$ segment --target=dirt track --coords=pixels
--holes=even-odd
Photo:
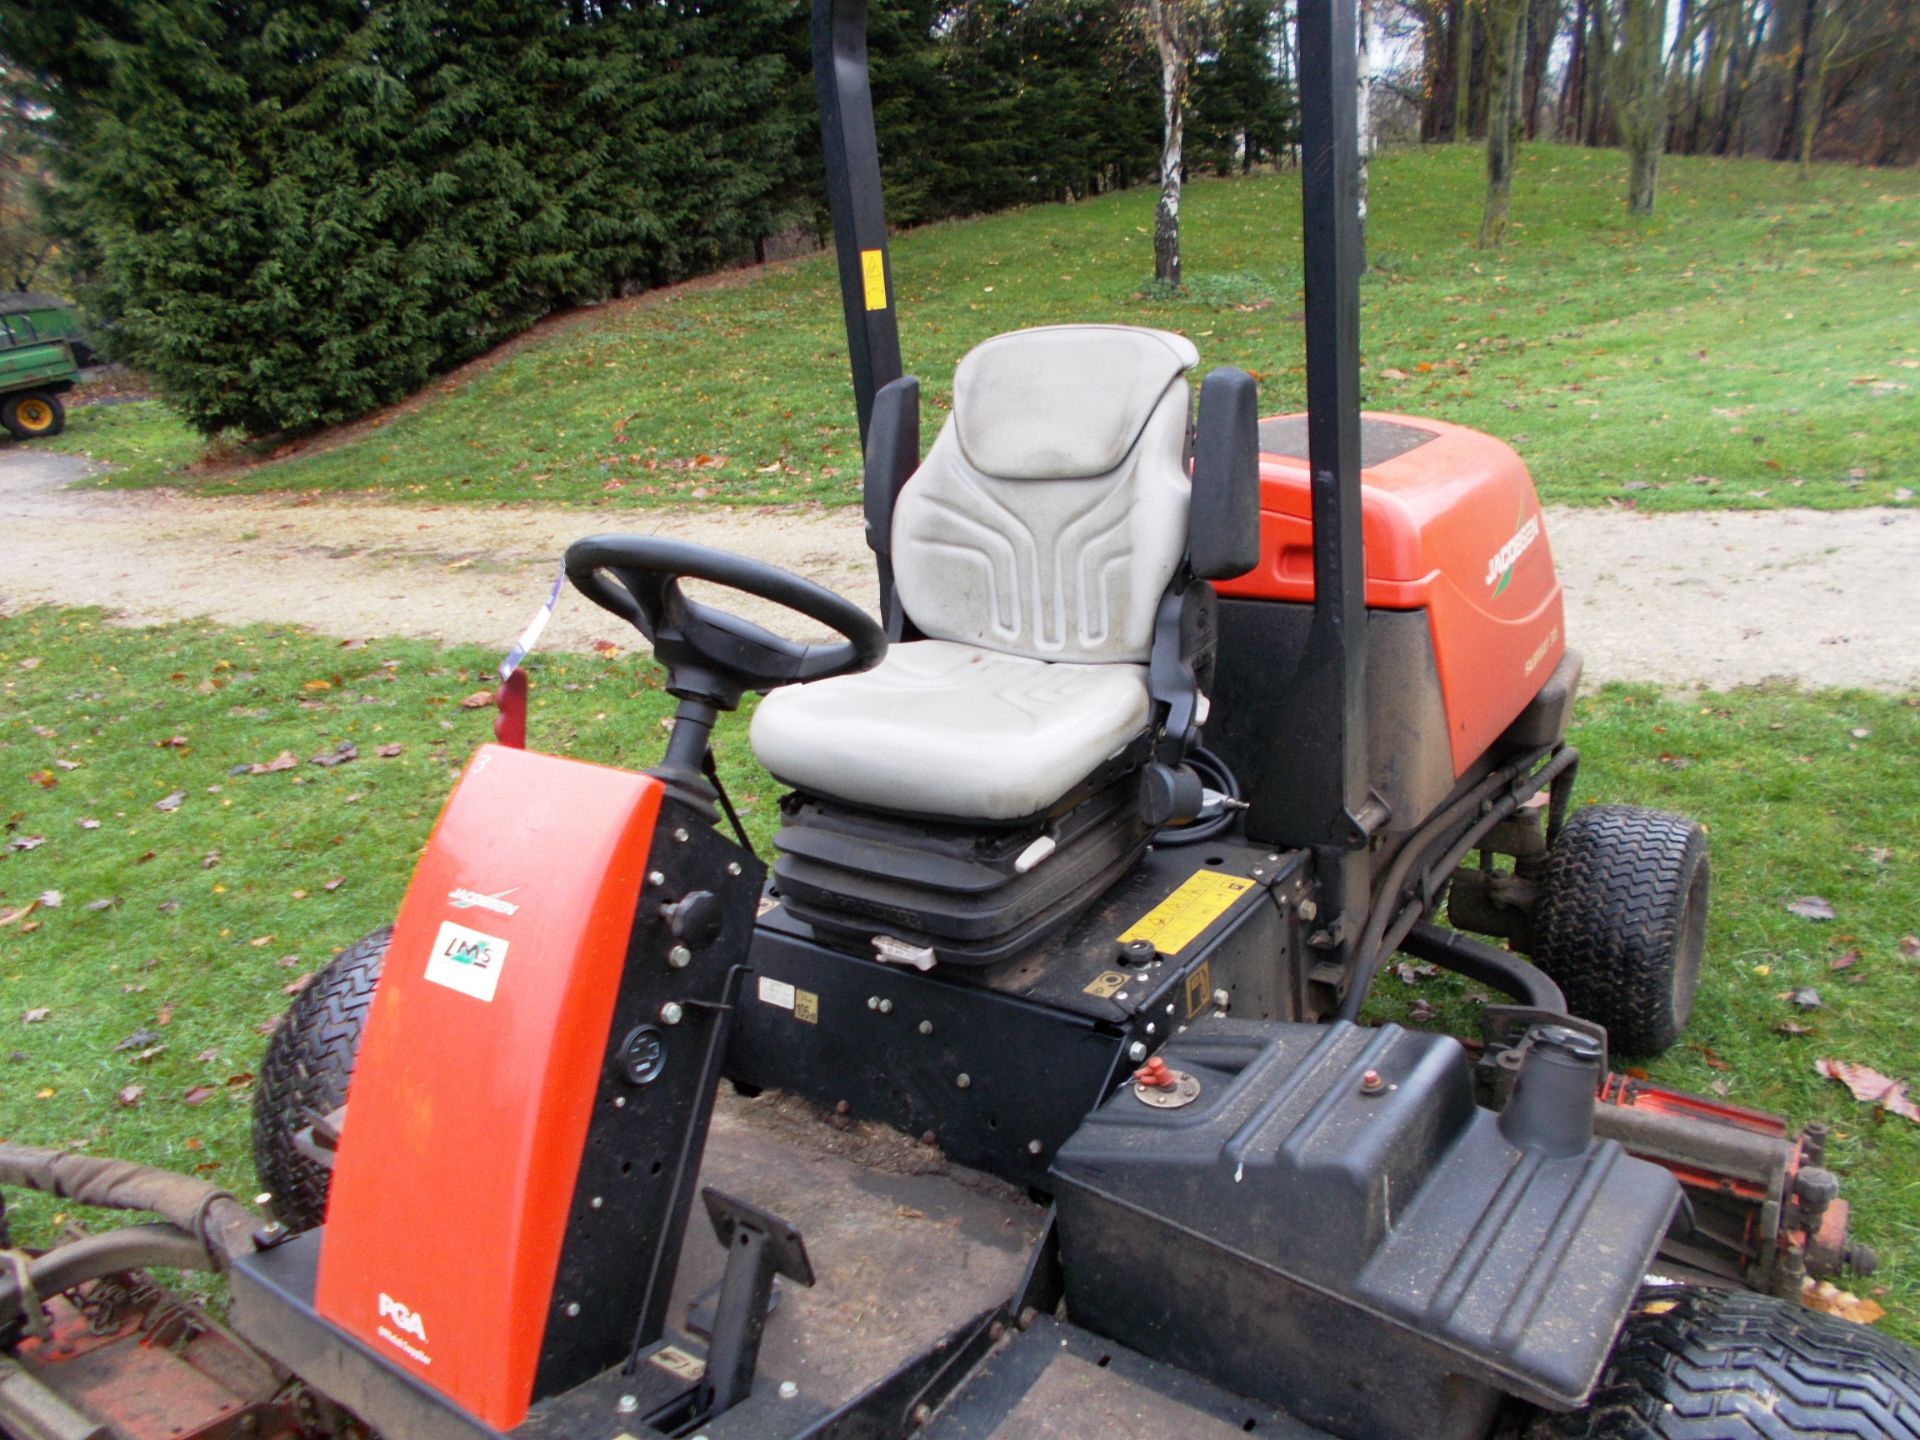
[[[83,459],[17,445],[0,450],[0,609],[42,602],[102,605],[131,625],[182,617],[296,623],[345,638],[411,634],[505,648],[540,603],[565,544],[595,530],[629,528],[737,550],[802,573],[874,607],[874,585],[857,510],[492,510],[242,498],[200,499],[166,491],[123,492],[64,488],[90,471]],[[1920,510],[1726,512],[1655,515],[1552,508],[1547,529],[1568,599],[1568,638],[1585,656],[1589,684],[1613,678],[1722,687],[1780,677],[1811,686],[1920,690]],[[598,638],[631,643],[621,623],[569,594],[542,645],[581,649]]]

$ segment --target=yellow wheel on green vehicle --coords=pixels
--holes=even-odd
[[[64,408],[58,397],[42,392],[26,392],[5,398],[0,404],[0,422],[18,438],[29,439],[58,435],[64,428]]]

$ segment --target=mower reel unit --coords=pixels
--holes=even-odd
[[[1680,816],[1572,802],[1578,757],[1564,736],[1579,677],[1534,485],[1510,448],[1455,425],[1358,409],[1353,3],[1302,1],[1307,413],[1262,418],[1250,375],[1221,367],[1190,389],[1199,354],[1182,335],[1113,325],[1056,326],[991,338],[959,362],[947,418],[923,454],[918,382],[902,374],[866,64],[864,0],[815,0],[813,49],[882,617],[766,564],[655,537],[590,536],[567,551],[572,584],[650,640],[679,706],[661,763],[634,772],[488,743],[454,787],[394,923],[347,950],[296,1001],[260,1069],[254,1142],[273,1220],[187,1177],[61,1152],[0,1145],[0,1181],[160,1217],[0,1265],[0,1429],[23,1440],[387,1436],[391,1440],[1128,1435],[1436,1440],[1556,1436],[1920,1435],[1920,1356],[1798,1303],[1807,1278],[1868,1270],[1816,1130],[1614,1073],[1613,1054],[1656,1054],[1685,1024],[1706,943],[1705,834]],[[1494,993],[1475,1043],[1361,1019],[1372,981],[1396,953],[1452,970]],[[717,779],[711,731],[752,690],[754,753],[785,789],[771,870],[753,852]],[[753,594],[838,634],[802,646],[683,592],[685,578]],[[157,1264],[223,1270],[232,1300],[224,1328],[149,1283]]]

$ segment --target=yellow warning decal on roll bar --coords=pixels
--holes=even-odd
[[[869,249],[861,251],[865,304],[867,311],[883,310],[888,307],[883,250]]]
[[[1209,925],[1229,910],[1237,898],[1258,883],[1251,879],[1203,869],[1194,873],[1176,890],[1117,938],[1121,944],[1142,940],[1151,942],[1160,954],[1173,957],[1194,941]]]

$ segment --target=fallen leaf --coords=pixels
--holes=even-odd
[[[255,1077],[251,1072],[242,1072],[226,1078],[225,1084],[227,1088],[243,1088],[252,1084]]]
[[[173,1007],[169,1004],[162,1004],[159,1008],[156,1015],[156,1024],[163,1027],[169,1025],[173,1017]]]
[[[1416,997],[1409,1008],[1409,1019],[1417,1024],[1429,1023],[1435,1018],[1436,1012],[1432,1004],[1424,997]]]
[[[1379,372],[1382,378],[1397,381],[1403,381],[1409,378],[1408,372],[1397,368],[1385,368]]]
[[[39,907],[39,903],[37,899],[21,907],[0,914],[0,927],[10,925],[23,919]]]
[[[175,790],[154,804],[155,809],[162,812],[172,812],[178,809],[186,797],[186,791]]]
[[[1811,1028],[1791,1020],[1785,1020],[1773,1026],[1775,1033],[1789,1037],[1800,1037],[1812,1034]]]
[[[328,892],[334,892],[344,884],[345,876],[337,876],[325,882],[322,888]]]
[[[288,996],[296,996],[303,992],[312,983],[313,975],[309,972],[301,975],[283,987],[283,993]]]
[[[1700,1052],[1704,1063],[1709,1067],[1718,1071],[1725,1071],[1731,1069],[1730,1064],[1711,1049],[1706,1047],[1701,1047]]]
[[[1858,964],[1862,957],[1860,951],[1856,949],[1851,949],[1843,953],[1832,957],[1829,961],[1829,968],[1834,971],[1845,971]]]
[[[82,768],[82,762],[64,758],[60,758],[53,762],[54,766],[59,769],[70,772]]]
[[[216,867],[222,860],[221,852],[217,850],[210,850],[205,855],[201,863],[203,869],[210,869]]]
[[[311,692],[320,692],[329,690],[333,688],[331,682],[323,679],[314,679],[303,683],[302,689]]]
[[[309,763],[326,768],[330,768],[357,759],[359,753],[356,745],[350,741],[341,741],[332,750],[313,757]]]
[[[619,646],[613,642],[603,639],[592,642],[592,648],[598,653],[606,657],[616,656],[619,652]]]
[[[490,707],[494,704],[495,698],[494,692],[487,690],[481,690],[468,695],[459,702],[461,708],[470,709],[476,709]]]
[[[22,1017],[23,1023],[30,1024],[41,1023],[48,1019],[50,1014],[50,1007],[38,1007],[26,1010]]]
[[[1885,1315],[1885,1309],[1873,1301],[1840,1289],[1828,1281],[1817,1281],[1809,1276],[1803,1283],[1801,1301],[1804,1306],[1863,1325],[1870,1325]]]
[[[135,1053],[131,1058],[134,1063],[144,1063],[152,1060],[166,1051],[168,1047],[163,1043],[158,1043],[147,1047]]]
[[[1816,1073],[1844,1083],[1858,1101],[1875,1104],[1890,1113],[1920,1124],[1920,1107],[1908,1096],[1906,1083],[1886,1076],[1870,1067],[1849,1062],[1822,1058],[1813,1062]]]
[[[1898,942],[1898,949],[1901,956],[1908,960],[1920,960],[1920,936],[1906,935]]]
[[[1825,921],[1835,919],[1835,912],[1831,904],[1825,898],[1818,896],[1803,896],[1787,904],[1785,908],[1791,913],[1806,919],[1818,921]]]
[[[145,1092],[145,1086],[134,1084],[123,1087],[117,1094],[116,1099],[117,1103],[124,1107],[133,1107],[139,1103]]]
[[[37,848],[44,843],[45,837],[41,835],[22,835],[13,837],[8,843],[9,850],[16,851],[27,851]]]
[[[56,1092],[52,1087],[44,1087],[36,1092],[36,1098],[42,1100],[53,1098]]]
[[[248,942],[251,947],[256,948],[262,948],[270,944],[274,937],[270,934],[253,938]]]
[[[28,778],[32,783],[43,789],[52,789],[58,784],[57,779],[50,770],[43,769],[29,773]]]
[[[189,738],[183,735],[175,735],[166,739],[155,742],[156,748],[183,748],[188,747],[190,743]]]
[[[101,822],[97,819],[89,817],[82,817],[76,822],[79,827],[85,830],[94,830],[100,828]]]
[[[238,775],[256,775],[282,772],[297,767],[298,759],[288,750],[283,750],[269,762],[243,763],[233,767],[228,773]]]
[[[374,753],[380,758],[393,758],[403,754],[404,746],[400,743],[394,743],[377,746]]]
[[[105,897],[89,902],[85,908],[91,912],[99,912],[111,909],[122,903],[120,897]]]
[[[275,1034],[282,1026],[285,1016],[279,1012],[267,1019],[257,1023],[253,1028],[256,1034],[265,1037],[269,1037]]]
[[[187,1105],[196,1106],[201,1104],[219,1092],[217,1087],[203,1084],[198,1084],[190,1087],[184,1092],[183,1099]]]
[[[1803,1010],[1811,1010],[1820,1008],[1822,1002],[1817,990],[1811,987],[1800,987],[1788,993],[1785,997],[1789,1003]]]
[[[38,904],[44,908],[59,908],[63,903],[63,892],[51,889],[43,892],[38,896]]]
[[[200,1063],[212,1063],[218,1060],[220,1053],[218,1049],[210,1048],[199,1053],[195,1059]]]
[[[138,1029],[112,1047],[114,1051],[119,1052],[142,1048],[159,1040],[160,1036],[143,1028]]]

